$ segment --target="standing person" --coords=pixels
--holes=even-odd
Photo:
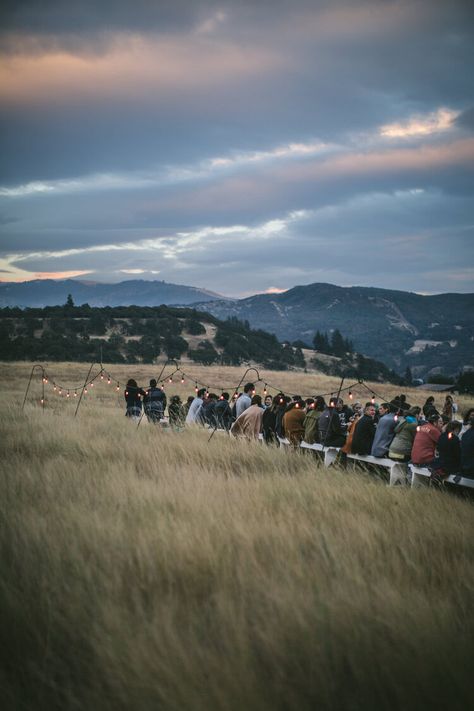
[[[186,414],[184,407],[181,402],[179,395],[175,395],[171,397],[170,405],[168,405],[169,421],[171,427],[178,429],[184,426]]]
[[[426,400],[423,406],[423,414],[427,422],[433,414],[439,417],[439,413],[435,406],[434,402],[435,402],[434,396],[429,396]]]
[[[197,391],[196,397],[193,400],[190,406],[185,420],[186,424],[194,424],[199,422],[200,411],[202,407],[206,391],[206,388],[202,388]]]
[[[229,392],[223,392],[220,397],[215,406],[214,412],[218,429],[219,428],[229,430],[233,420],[232,412],[229,403]]]
[[[431,414],[428,419],[428,422],[418,425],[414,441],[411,456],[414,464],[418,466],[430,466],[434,460],[437,443],[441,434],[441,420],[439,414]]]
[[[264,409],[270,408],[271,407],[273,403],[273,399],[271,395],[267,394],[264,399],[263,403]]]
[[[206,424],[212,427],[216,426],[215,412],[215,408],[218,401],[218,396],[214,393],[209,393],[203,402],[199,415],[199,420],[201,424],[206,425]]]
[[[376,429],[374,420],[375,416],[375,406],[369,402],[364,409],[364,414],[356,424],[352,440],[351,449],[351,453],[362,455],[370,455],[375,434]]]
[[[454,400],[452,396],[448,394],[445,399],[442,410],[442,415],[450,419],[449,421],[453,420],[454,416],[457,411],[457,406],[454,402]]]
[[[143,400],[143,404],[145,413],[149,422],[154,424],[159,422],[163,417],[167,402],[166,394],[161,388],[157,388],[157,383],[156,379],[151,379],[149,387],[146,391]]]
[[[124,396],[126,401],[126,416],[136,420],[140,418],[142,410],[142,399],[145,395],[145,391],[137,385],[136,380],[131,378],[127,382],[126,388],[124,392]]]
[[[262,428],[264,441],[268,444],[278,443],[278,438],[276,432],[277,413],[280,406],[280,394],[273,397],[271,407],[268,407],[264,410],[262,418]]]
[[[233,424],[230,431],[235,437],[243,436],[250,440],[254,439],[258,440],[262,427],[262,420],[264,411],[261,405],[262,405],[261,397],[258,395],[254,395],[251,401],[250,407],[246,408]]]
[[[251,398],[254,391],[255,387],[253,383],[247,383],[244,387],[244,392],[238,398],[235,404],[235,413],[237,419],[247,408],[251,406]]]
[[[286,409],[286,411],[283,417],[283,425],[286,436],[294,448],[300,445],[304,435],[304,424],[305,417],[304,402],[301,400],[297,400],[290,404]]]
[[[375,457],[382,458],[387,456],[393,438],[396,425],[395,417],[392,411],[392,406],[388,403],[382,403],[379,407],[379,420],[377,424],[374,439],[372,444],[371,455]]]

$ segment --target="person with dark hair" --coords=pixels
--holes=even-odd
[[[273,399],[271,395],[270,394],[266,394],[264,398],[263,405],[264,408],[266,409],[271,407],[273,403]]]
[[[341,447],[345,444],[346,438],[346,434],[341,425],[337,410],[335,406],[337,404],[332,399],[321,414],[318,421],[319,439],[320,443],[326,446]]]
[[[469,415],[466,425],[467,428],[462,435],[461,442],[461,472],[463,477],[474,478],[474,408],[468,411]]]
[[[454,400],[452,395],[448,394],[445,399],[442,410],[442,415],[448,418],[448,421],[452,421],[457,411],[457,406]]]
[[[393,440],[395,428],[397,423],[393,411],[393,407],[390,403],[384,402],[379,407],[379,419],[376,428],[374,439],[372,444],[371,455],[375,457],[382,458],[387,456],[392,440]]]
[[[302,441],[306,442],[308,444],[313,444],[319,442],[318,429],[318,421],[320,413],[317,413],[315,409],[315,404],[307,406],[303,423],[304,432]]]
[[[229,403],[229,397],[230,397],[228,392],[223,392],[218,400],[215,405],[214,411],[216,422],[218,428],[223,429],[229,430],[233,420],[232,412]]]
[[[276,414],[276,419],[275,430],[277,437],[284,438],[285,434],[283,420],[286,409],[290,402],[290,398],[282,393],[280,393],[278,397],[278,408]]]
[[[194,396],[190,395],[192,396],[188,396],[186,401],[183,406],[184,412],[186,417],[189,411],[191,405],[194,400]]]
[[[394,415],[397,421],[394,431],[394,437],[390,445],[388,454],[389,458],[396,461],[405,462],[410,461],[412,449],[418,425],[418,419],[421,414],[421,407],[413,407],[403,416]]]
[[[262,428],[262,420],[264,411],[262,407],[262,401],[260,395],[254,395],[251,401],[251,405],[242,412],[232,425],[230,431],[235,437],[245,437],[250,440],[254,439],[258,439]]]
[[[137,385],[136,379],[129,378],[124,392],[124,396],[126,401],[126,411],[125,415],[136,420],[140,418],[142,411],[142,399],[145,395],[145,391]]]
[[[290,442],[291,445],[295,448],[300,445],[304,435],[304,424],[305,416],[304,401],[300,398],[295,400],[287,406],[286,410],[283,416],[283,424],[285,435]]]
[[[175,395],[171,397],[170,402],[168,406],[169,420],[170,426],[178,429],[183,427],[184,425],[186,414],[184,407],[181,402],[179,395]]]
[[[166,394],[161,388],[157,388],[157,383],[156,379],[151,379],[149,387],[146,391],[143,400],[144,411],[149,422],[154,424],[159,423],[163,417],[167,402]]]
[[[249,382],[244,387],[244,391],[238,398],[235,404],[235,415],[237,419],[247,408],[251,406],[251,398],[255,390],[254,384]]]
[[[353,410],[346,405],[345,406],[342,398],[337,398],[335,405],[336,409],[340,422],[342,430],[346,435],[350,419],[353,415]]]
[[[199,413],[199,422],[204,425],[207,425],[211,427],[216,427],[215,408],[218,401],[218,396],[214,393],[210,393],[204,398],[202,406]]]
[[[470,428],[470,423],[471,419],[474,415],[474,408],[469,408],[465,413],[463,419],[461,434],[461,438],[463,436],[466,431]]]
[[[375,416],[375,407],[372,403],[368,403],[364,410],[364,415],[360,418],[355,427],[351,447],[351,452],[355,454],[364,455],[369,455],[371,452],[373,441],[375,436],[376,428],[374,420]]]
[[[451,421],[446,426],[445,430],[440,435],[436,447],[437,453],[432,465],[433,472],[435,477],[443,477],[459,473],[461,469],[461,444],[459,438],[459,434],[461,430],[461,423],[456,421]]]
[[[420,466],[430,466],[434,460],[436,448],[441,432],[441,422],[439,414],[432,413],[428,418],[428,422],[420,424],[417,428],[412,450],[412,460],[415,465]]]
[[[434,396],[429,396],[426,400],[423,406],[423,414],[426,420],[429,421],[432,415],[437,415],[439,418],[439,413],[434,404],[435,400]]]
[[[202,388],[197,391],[196,397],[193,400],[190,406],[185,420],[186,424],[192,424],[199,423],[200,410],[201,410],[206,392],[206,388]]]
[[[264,441],[268,444],[278,444],[278,438],[276,434],[276,421],[277,413],[281,405],[280,400],[282,397],[281,393],[274,396],[272,400],[272,405],[264,410],[262,418],[262,429]]]

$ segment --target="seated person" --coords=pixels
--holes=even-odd
[[[362,455],[370,455],[375,434],[376,428],[374,419],[375,417],[375,407],[372,403],[367,403],[364,409],[364,414],[356,424],[352,440],[351,449],[351,453]]]
[[[237,437],[242,436],[250,440],[259,438],[262,426],[262,419],[264,411],[262,407],[262,401],[260,395],[254,395],[251,401],[250,407],[246,408],[231,426],[231,434]]]
[[[474,411],[472,411],[467,422],[467,428],[464,432],[461,439],[461,471],[463,477],[474,478]]]
[[[294,448],[300,445],[304,435],[304,424],[305,416],[304,401],[300,399],[291,403],[287,408],[283,418],[283,425],[286,436]]]
[[[446,476],[459,473],[461,469],[461,446],[459,438],[459,434],[461,430],[461,422],[453,421],[448,423],[445,429],[441,434],[437,443],[437,455],[432,466],[438,476]]]
[[[316,409],[317,405],[314,402],[313,405],[309,405],[306,411],[305,417],[303,422],[304,432],[303,440],[309,444],[313,444],[319,442],[319,431],[318,424],[321,411]]]
[[[324,411],[321,414],[318,421],[319,437],[320,443],[326,446],[342,447],[346,440],[346,433],[341,424],[335,404],[335,401],[331,401]]]
[[[392,440],[393,440],[395,428],[397,424],[394,413],[392,411],[393,407],[388,403],[382,403],[379,407],[379,419],[376,428],[375,436],[372,444],[371,455],[375,457],[382,458],[387,456]]]
[[[428,422],[418,425],[413,445],[411,458],[413,463],[418,466],[431,466],[435,457],[435,452],[438,440],[441,434],[441,420],[438,414],[433,413],[428,417]]]
[[[411,407],[404,417],[398,417],[394,431],[394,437],[390,445],[388,454],[389,458],[397,461],[406,462],[410,461],[413,444],[415,437],[421,412],[421,407]]]

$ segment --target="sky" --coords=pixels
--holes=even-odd
[[[474,3],[466,0],[242,0],[233,3],[210,0],[100,0],[67,1],[6,0],[0,12],[0,282],[69,277],[110,282],[144,278],[198,286],[237,298],[260,292],[276,293],[300,284],[317,282],[381,287],[426,293],[473,292],[474,240]]]

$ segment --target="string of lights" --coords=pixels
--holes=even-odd
[[[68,399],[72,399],[88,394],[95,386],[97,382],[104,383],[114,388],[117,392],[126,387],[125,383],[116,377],[107,369],[100,366],[98,372],[79,385],[66,385],[53,378],[49,377],[42,365],[34,365],[32,371],[25,396],[25,401],[34,371],[38,368],[41,372],[43,391],[41,402],[44,408],[45,400],[44,386],[50,384],[57,395]],[[186,372],[177,364],[174,369],[156,382],[164,391],[166,383],[178,383],[185,384],[186,381],[193,383],[195,392],[202,388],[219,392],[233,391],[233,400],[237,398],[239,394],[238,389],[244,378],[239,381],[239,386],[231,385],[211,385],[195,377],[187,371]],[[350,401],[354,399],[354,391],[361,387],[371,394],[371,401],[375,404],[375,398],[385,402],[386,399],[366,384],[363,380],[359,379],[350,385],[344,387],[339,390],[339,397],[343,393],[347,393]],[[269,388],[277,393],[284,393],[285,389],[272,383],[261,377],[256,368],[245,370],[244,377],[249,370],[254,370],[258,377],[252,380],[257,385],[263,382],[263,396],[269,395]],[[337,394],[335,390],[325,393],[319,393],[321,397],[335,398]],[[314,394],[306,396],[301,396],[303,400],[314,398]],[[287,393],[294,397],[297,393]]]

